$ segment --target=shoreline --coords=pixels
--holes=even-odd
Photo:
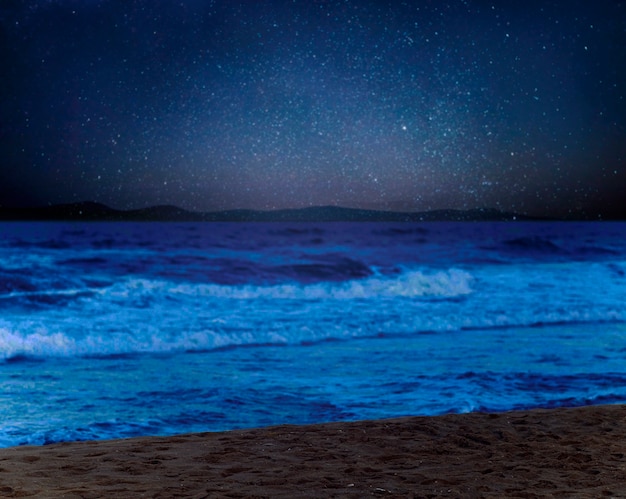
[[[0,497],[70,498],[125,497],[275,497],[306,498],[329,497],[520,497],[613,497],[626,495],[626,405],[605,405],[574,408],[544,409],[499,413],[472,413],[316,424],[299,426],[289,425],[211,433],[53,444],[44,446],[23,446],[0,449]]]

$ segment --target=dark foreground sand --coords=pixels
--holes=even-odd
[[[271,498],[378,497],[568,497],[626,497],[626,405],[489,414],[453,415],[303,426],[283,426],[260,429],[175,436],[0,449],[0,497],[141,498],[267,497]]]

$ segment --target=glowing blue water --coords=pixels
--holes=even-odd
[[[0,231],[0,445],[228,429],[239,427],[466,411],[626,402],[626,224],[615,223],[231,224],[99,223],[4,223]]]

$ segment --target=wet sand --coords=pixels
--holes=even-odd
[[[426,497],[526,498],[543,497],[585,498],[626,497],[626,405],[611,405],[568,409],[540,410],[494,414],[473,414],[420,417],[300,426],[285,426],[224,432],[92,442],[65,443],[39,447],[20,447],[0,449],[0,497],[71,498],[190,498],[223,497],[227,498]]]

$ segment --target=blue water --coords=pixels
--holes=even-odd
[[[1,223],[0,233],[0,446],[219,430],[266,425],[465,412],[626,402],[626,224],[622,223],[424,223],[420,224],[348,223]]]

